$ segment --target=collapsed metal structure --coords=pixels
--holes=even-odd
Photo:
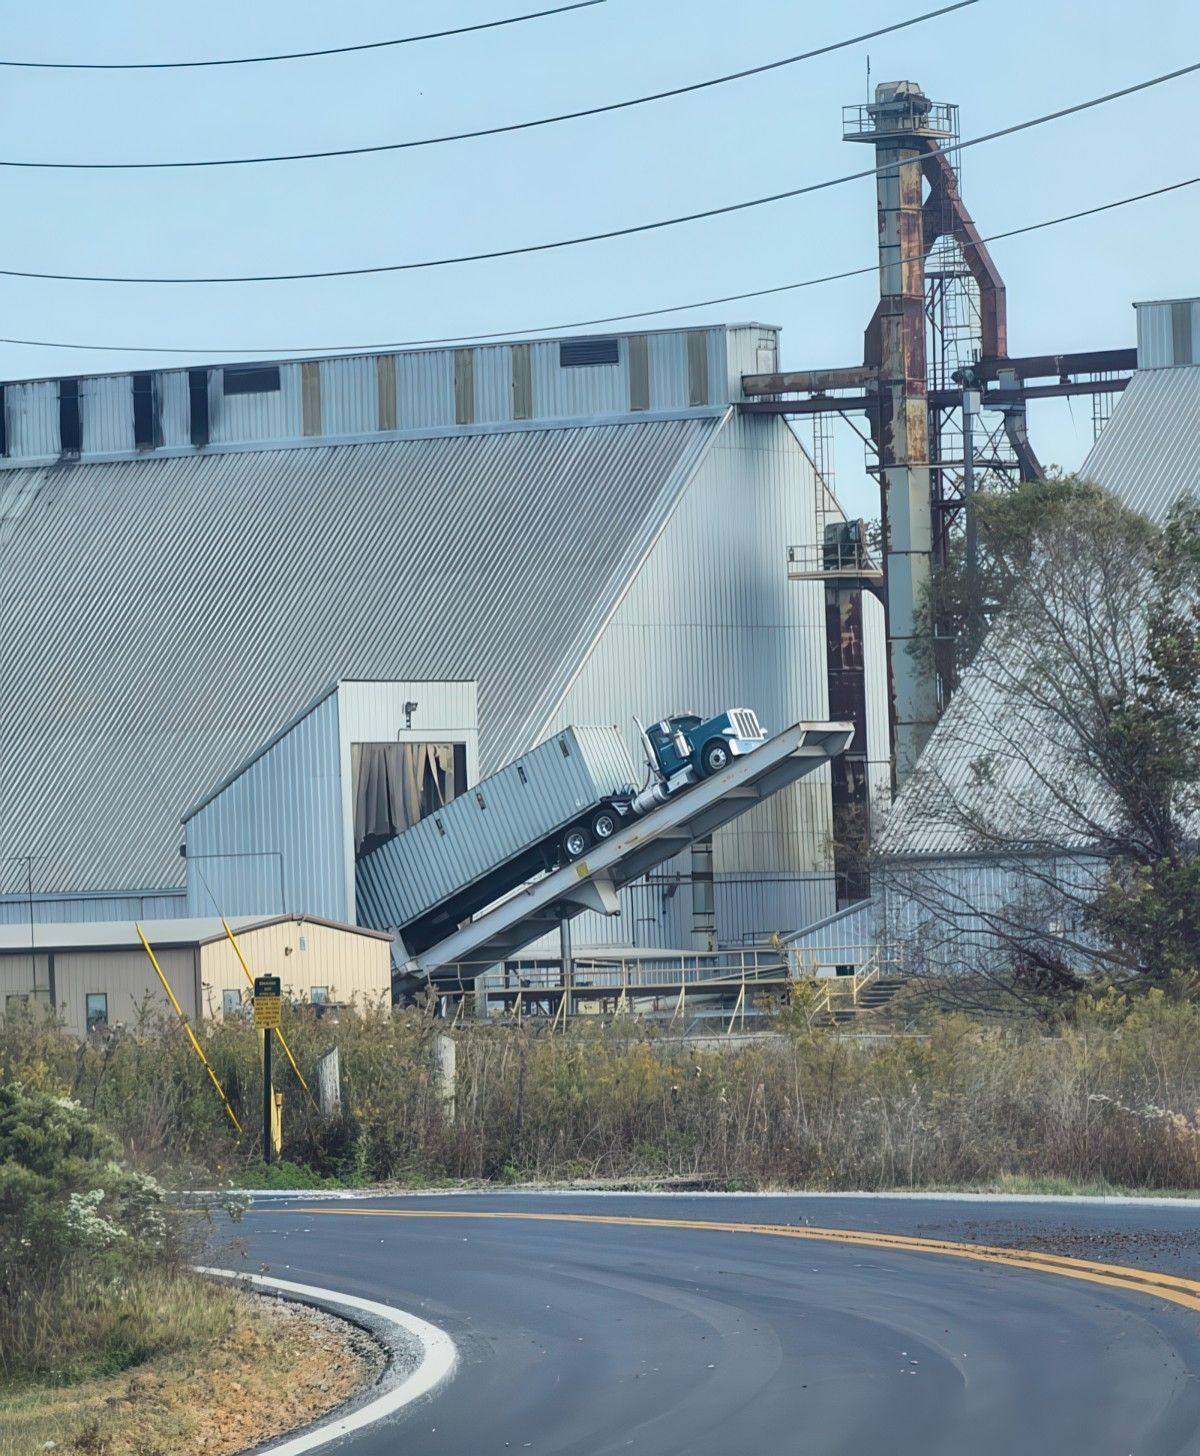
[[[1118,349],[1022,357],[1008,355],[1005,284],[962,198],[957,163],[958,107],[934,102],[912,81],[879,84],[873,102],[844,109],[843,138],[875,147],[878,212],[880,301],[865,331],[863,363],[846,367],[743,376],[745,413],[821,417],[866,415],[870,471],[879,479],[894,785],[907,779],[949,696],[953,675],[939,671],[938,623],[927,621],[922,606],[935,564],[947,561],[952,531],[962,529],[969,565],[976,554],[973,495],[981,479],[1038,480],[1044,473],[1028,437],[1025,408],[1029,399],[1085,394],[1101,399],[1124,389],[1136,364],[1136,349]],[[863,561],[824,560],[815,571],[792,571],[792,576],[823,576],[830,605],[845,620],[867,582]],[[816,425],[817,466],[827,468],[827,437]],[[1093,412],[1097,429],[1107,416],[1103,409]]]

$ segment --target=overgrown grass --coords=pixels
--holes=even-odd
[[[1113,995],[1079,1002],[1054,1036],[1035,1024],[996,1028],[954,1016],[934,1019],[926,1036],[861,1043],[784,1017],[777,1037],[713,1051],[668,1042],[626,1016],[607,1026],[582,1018],[564,1035],[537,1028],[470,1024],[457,1031],[457,1081],[452,1104],[437,1079],[432,1046],[438,1027],[418,1010],[344,1015],[336,1025],[287,1009],[284,1028],[303,1069],[336,1044],[341,1057],[343,1110],[333,1121],[322,1121],[285,1070],[278,1076],[285,1093],[285,1168],[265,1173],[252,1134],[236,1146],[218,1098],[175,1027],[142,1026],[106,1047],[80,1047],[51,1025],[0,1030],[0,1074],[65,1090],[92,1106],[137,1161],[175,1166],[181,1177],[265,1186],[356,1186],[386,1179],[407,1186],[448,1180],[701,1179],[714,1188],[842,1188],[1200,1189],[1200,1006],[1153,993],[1131,1001]],[[233,1024],[206,1027],[206,1048],[247,1129],[254,1127],[261,1094],[254,1030]]]

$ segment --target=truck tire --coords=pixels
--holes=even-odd
[[[561,844],[563,854],[565,861],[570,862],[580,859],[586,852],[590,845],[591,841],[587,827],[582,824],[571,825],[564,833]]]
[[[701,770],[704,776],[711,776],[729,767],[732,761],[732,755],[725,739],[715,738],[704,745],[700,758]]]
[[[601,842],[611,837],[616,831],[618,824],[618,814],[611,808],[605,807],[595,813],[591,822],[591,833],[594,840]]]

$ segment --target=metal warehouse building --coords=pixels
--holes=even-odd
[[[173,1014],[168,998],[146,954],[134,923],[119,921],[86,924],[0,926],[0,1008],[10,1009],[15,1002],[55,1008],[70,1031],[80,1035]],[[299,916],[279,916],[259,921],[236,917],[232,923],[240,951],[254,974],[279,975],[284,997],[317,1006],[377,1005],[391,1001],[391,938],[375,932]],[[183,1012],[191,1021],[239,1014],[252,1000],[246,976],[219,918],[146,921],[141,927]]]
[[[883,608],[869,593],[841,594],[821,580],[788,580],[788,548],[817,549],[819,524],[840,514],[784,419],[740,412],[742,375],[778,368],[778,332],[752,325],[7,384],[0,419],[0,920],[15,924],[227,914],[306,914],[353,922],[353,858],[367,840],[420,813],[423,795],[455,793],[567,723],[618,723],[637,747],[633,718],[750,705],[770,728],[852,714],[857,738],[838,783],[815,775],[714,837],[716,932],[725,944],[795,928],[833,912],[852,890],[835,857],[835,807],[887,797],[889,765]],[[626,893],[621,919],[592,925],[590,935],[640,945],[696,944],[687,861]]]

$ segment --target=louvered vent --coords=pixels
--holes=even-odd
[[[615,365],[619,363],[619,347],[617,338],[593,338],[573,341],[567,341],[560,344],[560,368],[606,365]]]

